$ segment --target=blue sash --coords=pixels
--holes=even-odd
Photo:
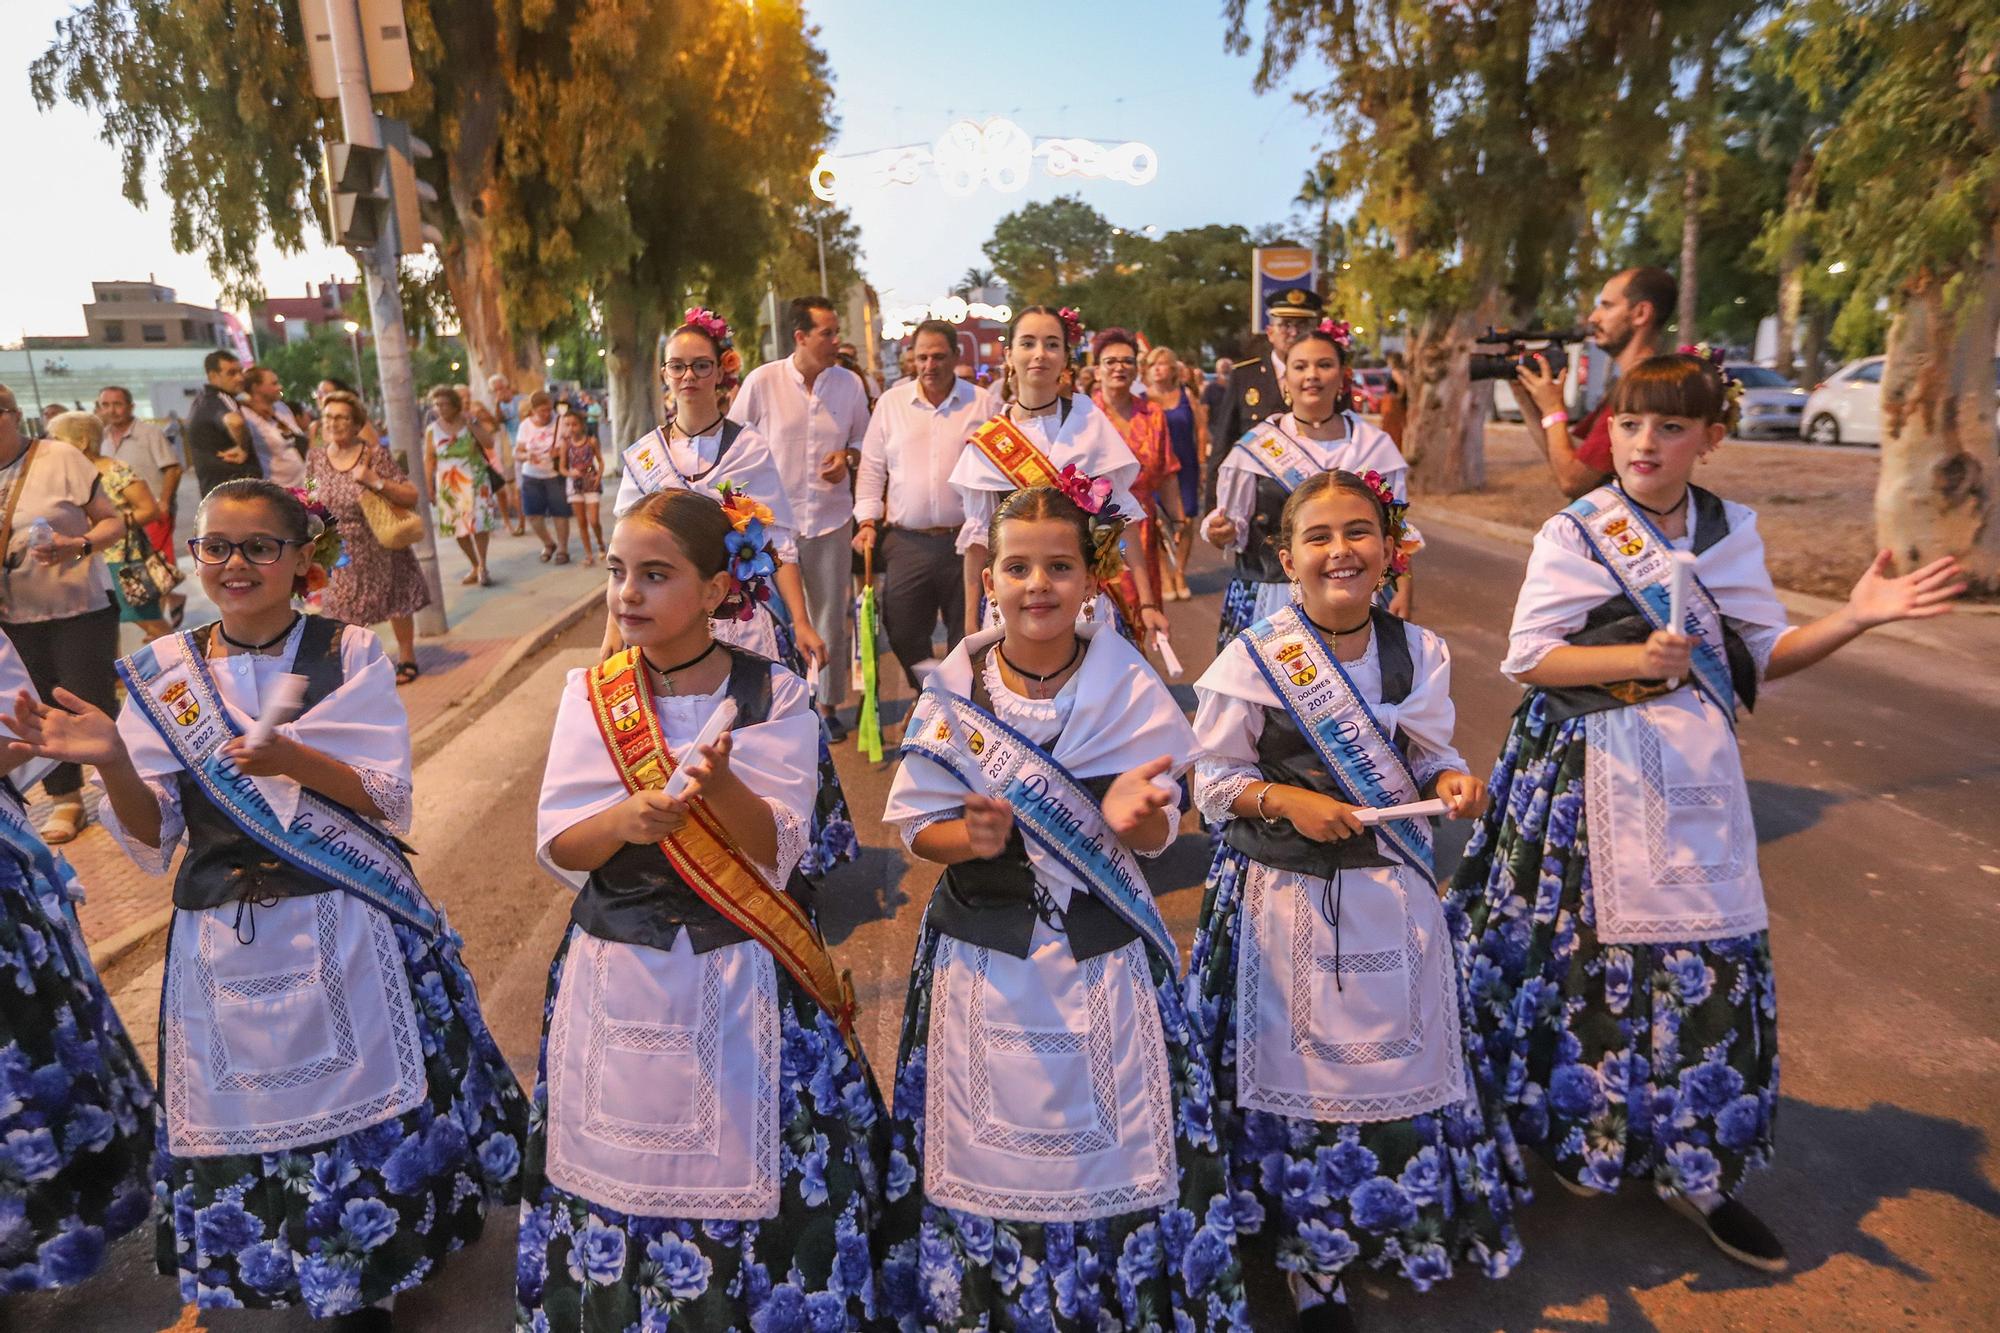
[[[1351,805],[1382,808],[1419,800],[1419,785],[1403,757],[1318,630],[1294,603],[1243,631],[1239,638],[1298,728],[1311,744]],[[1378,845],[1436,886],[1431,830],[1425,819],[1404,817],[1374,825]]]
[[[1564,512],[1634,606],[1655,629],[1667,629],[1671,611],[1672,544],[1618,489],[1606,485],[1573,502]],[[1686,609],[1687,622],[1677,630],[1695,639],[1691,663],[1692,683],[1721,709],[1733,729],[1735,725],[1735,692],[1726,657],[1721,608],[1697,576],[1691,577]]]
[[[1254,426],[1234,446],[1288,495],[1313,475],[1326,470],[1300,444],[1271,421]]]
[[[190,631],[170,636],[177,648],[176,660],[162,661],[157,640],[116,664],[131,700],[210,801],[251,838],[295,868],[359,898],[431,939],[441,933],[441,921],[396,842],[340,805],[308,789],[302,790],[297,811],[289,826],[283,826],[256,785],[220,753],[223,744],[241,734],[221,703],[212,675]]]
[[[1177,975],[1180,958],[1134,854],[1105,824],[1101,809],[1087,789],[1044,749],[986,710],[933,682],[924,688],[908,725],[901,755],[920,755],[944,768],[969,789],[1009,802],[1023,831],[1057,859],[1156,950]],[[964,754],[953,741],[953,732],[972,753]],[[949,709],[949,726],[938,714]]]

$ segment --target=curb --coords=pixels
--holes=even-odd
[[[436,747],[465,724],[469,710],[495,693],[522,662],[549,644],[604,601],[602,589],[593,589],[542,622],[539,626],[519,637],[477,684],[411,737],[413,755]],[[90,962],[100,975],[138,950],[170,927],[174,910],[170,906],[115,933],[90,947]]]
[[[1485,537],[1524,549],[1532,548],[1536,530],[1455,512],[1433,499],[1425,507],[1419,529],[1425,524],[1433,524]],[[1889,639],[1956,655],[1967,655],[1964,650],[1950,644],[1941,644],[1918,627],[1899,622],[1878,626],[1869,632],[1871,636]],[[1838,610],[1845,603],[1815,595],[1777,588],[1775,592],[1787,611],[1805,619],[1816,619]],[[1957,613],[1986,618],[2000,614],[2000,606],[1960,606]]]

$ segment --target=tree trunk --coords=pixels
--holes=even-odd
[[[1822,378],[1825,372],[1825,346],[1831,323],[1831,311],[1816,307],[1806,319],[1805,330],[1801,355],[1806,378],[1816,382]]]
[[[1697,343],[1698,279],[1698,255],[1701,228],[1700,211],[1703,190],[1701,169],[1691,159],[1683,173],[1683,210],[1678,298],[1679,343]],[[1689,135],[1693,140],[1693,130],[1690,126]],[[1690,146],[1690,159],[1694,152]]]
[[[1476,419],[1469,377],[1468,351],[1478,323],[1474,312],[1426,314],[1415,322],[1405,351],[1410,397],[1404,452],[1413,459],[1413,488],[1424,493],[1450,494],[1479,489],[1484,485],[1483,422]]]
[[[1779,262],[1778,273],[1779,285],[1776,318],[1776,349],[1774,367],[1778,373],[1789,378],[1793,374],[1799,317],[1802,313],[1807,256],[1804,229],[1798,222],[1811,203],[1811,169],[1815,157],[1810,147],[1800,150],[1788,174],[1784,222],[1788,237]]]
[[[515,332],[508,327],[503,287],[482,222],[461,212],[460,234],[447,245],[442,257],[443,272],[459,315],[461,336],[468,354],[467,379],[478,399],[488,401],[487,378],[494,373],[503,374],[522,394],[541,387],[545,378],[538,338]]]
[[[1966,568],[1975,593],[2000,594],[2000,459],[1996,452],[1994,350],[2000,321],[2000,228],[1996,228],[1979,267],[1956,276],[1924,272],[1906,286],[1890,327],[1882,385],[1883,442],[1875,505],[1878,544],[1892,550],[1898,568],[1905,572],[1942,555],[1955,555]],[[1959,287],[1957,302],[1947,300],[1947,287]]]
[[[611,447],[620,451],[660,425],[658,345],[661,328],[660,314],[628,279],[615,280],[602,295],[602,306],[610,438]]]

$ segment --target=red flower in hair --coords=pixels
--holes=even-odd
[[[1340,347],[1345,350],[1351,347],[1352,339],[1351,327],[1348,322],[1325,318],[1318,323],[1317,330],[1330,338]]]
[[[1064,467],[1055,484],[1057,488],[1074,501],[1088,514],[1096,516],[1104,511],[1112,490],[1112,482],[1107,478],[1092,479],[1078,470],[1073,463]]]
[[[1079,309],[1066,306],[1058,309],[1057,316],[1064,328],[1069,345],[1074,348],[1082,346],[1087,333]]]

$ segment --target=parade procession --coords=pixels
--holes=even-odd
[[[0,1330],[520,1330],[524,1333],[1977,1328],[2000,1324],[1995,756],[2000,751],[1999,26],[1965,0],[1660,4],[1283,0],[1134,14],[480,0],[26,0],[0,27],[30,62],[13,107],[33,180],[64,181],[4,224],[19,324],[84,319],[0,353]],[[1003,79],[914,80],[912,63],[950,52]]]

